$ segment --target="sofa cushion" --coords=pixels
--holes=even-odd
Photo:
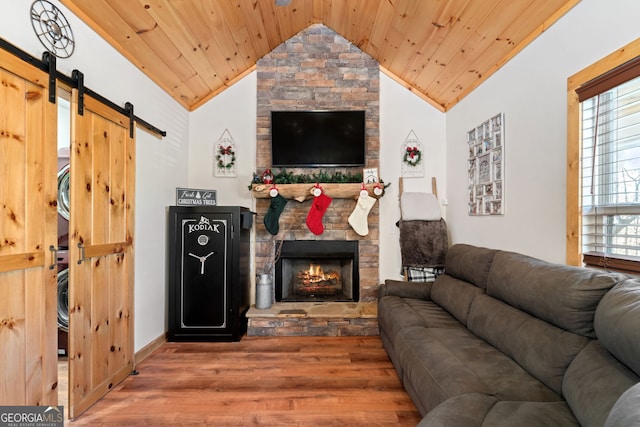
[[[470,330],[516,361],[530,373],[556,392],[561,393],[563,376],[568,366],[579,351],[588,343],[588,339],[580,335],[573,334],[549,324],[487,295],[480,295],[475,298],[472,304],[468,324]]]
[[[593,320],[596,307],[606,292],[617,283],[625,280],[625,276],[583,268],[549,263],[532,257],[511,252],[500,251],[495,255],[488,280],[487,294],[492,296],[566,330],[589,337],[594,338]]]
[[[515,426],[538,427],[560,426],[565,427],[580,426],[566,403],[560,402],[499,401],[491,396],[473,393],[453,397],[439,405],[422,419],[417,427],[511,427]]]
[[[605,422],[604,427],[621,427],[640,426],[640,383],[639,383],[629,389],[617,400]]]
[[[438,277],[433,284],[431,291],[431,299],[450,313],[458,320],[462,323],[466,325],[472,300],[477,295],[485,293],[484,289],[475,286],[469,283],[446,274]]]
[[[450,329],[436,328],[408,327],[399,332],[394,342],[397,358],[403,370],[403,382],[411,384],[416,393],[412,397],[423,414],[450,397],[473,392],[491,395],[500,400],[518,400],[557,401],[561,399],[557,394],[533,377],[515,362],[465,328]]]
[[[395,339],[394,345],[399,363],[402,367],[403,375],[402,381],[421,414],[425,414],[430,411],[438,404],[453,396],[473,392],[488,394],[492,392],[457,355],[457,350],[433,336],[433,332],[439,329],[413,327],[404,329]],[[468,339],[468,332],[462,329],[460,334],[455,334],[460,340]]]
[[[394,296],[387,296],[380,299],[378,305],[378,320],[380,328],[384,330],[392,342],[398,332],[404,328],[413,326],[451,328],[461,328],[465,327],[443,309],[431,301],[408,298],[402,298]]]
[[[516,401],[501,401],[495,404],[485,418],[480,426],[495,427],[511,427],[515,426],[538,427],[558,426],[567,427],[581,427],[566,402],[538,402]]]
[[[437,406],[431,411],[418,423],[417,427],[481,427],[484,419],[493,406],[498,402],[496,398],[488,395],[477,393],[470,393],[451,397]]]
[[[445,272],[449,275],[476,285],[481,288],[486,289],[487,285],[487,280],[493,259],[498,250],[484,248],[463,244],[456,244],[451,247],[448,252],[445,261]]]
[[[595,318],[595,330],[599,340],[613,355],[632,369],[636,374],[640,375],[640,281],[636,279],[630,279],[614,287],[604,297],[597,308]]]
[[[584,427],[603,425],[612,407],[621,394],[639,380],[635,374],[615,359],[598,341],[594,340],[589,343],[575,358],[568,368],[564,378],[562,391],[565,398],[578,419]]]
[[[431,286],[433,282],[412,282],[387,279],[378,289],[378,297],[381,298],[388,295],[427,300],[430,299]]]

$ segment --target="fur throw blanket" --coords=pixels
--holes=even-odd
[[[403,267],[440,267],[444,266],[445,258],[448,248],[448,240],[446,222],[442,219],[435,221],[414,220],[410,221],[400,220],[398,224],[400,231],[400,242],[402,262]]]

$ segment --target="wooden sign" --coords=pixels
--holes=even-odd
[[[180,188],[176,188],[176,206],[216,206],[216,190],[197,189]]]

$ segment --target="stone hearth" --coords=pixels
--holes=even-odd
[[[353,303],[298,303],[275,303],[270,309],[260,310],[253,307],[247,312],[248,324],[247,336],[379,336],[377,317],[377,302]]]

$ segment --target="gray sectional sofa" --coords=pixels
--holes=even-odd
[[[624,275],[550,263],[517,253],[457,244],[449,249],[445,262],[445,273],[430,284],[387,280],[380,288],[378,317],[382,342],[405,388],[423,416],[420,426],[474,427],[479,426],[592,426],[623,427],[640,426],[640,280]]]

